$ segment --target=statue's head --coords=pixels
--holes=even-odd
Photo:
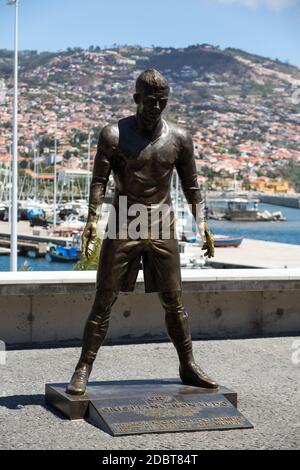
[[[166,79],[162,75],[161,73],[154,69],[148,69],[139,75],[136,81],[136,91],[134,95],[134,100],[137,105],[137,112],[141,119],[147,126],[152,127],[159,121],[161,115],[167,104],[169,92],[169,85]]]

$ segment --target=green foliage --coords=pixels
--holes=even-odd
[[[41,149],[43,149],[45,147],[51,148],[55,146],[54,145],[55,137],[52,135],[46,135],[46,134],[41,137],[39,142],[40,148]]]
[[[22,160],[19,164],[19,168],[22,169],[23,169],[23,170],[28,168],[28,161],[26,160]]]
[[[240,136],[240,141],[249,141],[249,140],[253,141],[264,142],[264,137],[261,135],[255,132],[244,131]]]
[[[88,139],[88,133],[83,131],[76,131],[73,136],[72,139],[72,144],[75,145],[83,143],[86,143]]]
[[[272,83],[259,84],[251,81],[244,83],[241,88],[241,95],[242,97],[246,97],[250,95],[254,95],[265,96],[265,97],[269,96],[274,93]]]
[[[13,51],[5,49],[0,49],[0,59],[8,58],[13,59],[14,55],[13,57]]]
[[[289,142],[291,143],[289,143],[285,146],[289,149],[296,150],[298,151],[299,149],[299,144],[295,142],[296,143]]]
[[[228,153],[231,154],[239,155],[240,153],[240,151],[237,146],[234,145],[228,149]]]
[[[33,270],[31,266],[30,266],[28,261],[26,259],[19,269],[19,271],[24,272],[32,271]]]
[[[242,73],[246,71],[246,66],[240,63],[232,56],[224,53],[214,48],[204,48],[200,46],[191,46],[185,49],[170,49],[170,53],[166,54],[159,53],[155,53],[151,56],[147,66],[155,68],[159,70],[168,69],[173,72],[177,73],[179,69],[185,66],[190,66],[196,70],[204,68],[207,73],[213,72],[218,73],[230,72],[233,73]],[[137,66],[140,67],[144,66],[144,61],[137,60]],[[185,80],[190,81],[191,77]]]
[[[300,191],[300,165],[295,164],[292,162],[282,170],[283,177],[286,178],[295,189],[296,191]]]
[[[11,121],[5,122],[1,121],[0,124],[3,129],[12,129],[12,125]]]
[[[204,166],[203,166],[201,170],[201,174],[207,178],[209,180],[213,180],[214,178],[217,174],[210,166],[206,165]]]
[[[245,178],[242,185],[243,189],[247,191],[251,190],[251,184],[249,178]]]
[[[243,50],[236,48],[229,47],[223,50],[224,55],[225,54],[230,55],[237,55],[246,59],[248,59],[254,62],[259,63],[264,62],[271,59],[251,53],[249,53]]]
[[[13,72],[13,66],[11,61],[1,61],[0,64],[0,76],[7,77],[11,76]]]
[[[64,158],[68,159],[72,157],[72,155],[70,151],[68,150],[66,150],[64,154]]]
[[[88,258],[87,258],[82,254],[80,259],[75,265],[73,269],[76,270],[82,271],[91,270],[97,270],[98,266],[100,252],[102,241],[98,236],[95,241],[95,246],[93,251],[90,257]]]

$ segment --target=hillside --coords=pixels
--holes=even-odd
[[[276,178],[282,174],[282,167],[290,175],[290,165],[300,162],[300,93],[297,88],[300,83],[300,69],[286,63],[255,55],[233,48],[222,49],[206,44],[179,49],[172,48],[125,46],[104,50],[92,46],[87,50],[75,48],[60,52],[48,52],[24,51],[20,53],[20,152],[25,158],[32,155],[32,141],[38,139],[41,153],[49,151],[53,142],[53,132],[59,139],[59,152],[63,154],[85,156],[87,135],[90,129],[94,130],[94,146],[100,128],[107,123],[134,112],[133,95],[135,78],[143,70],[150,67],[158,68],[169,79],[172,91],[166,117],[190,129],[193,134],[200,166],[213,168],[214,176],[222,174],[227,176],[236,171],[240,178],[252,177],[255,168],[256,175]],[[12,73],[13,52],[0,49],[0,96],[5,96],[0,103],[0,156],[7,153],[11,137]]]

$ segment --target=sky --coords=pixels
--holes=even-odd
[[[141,0],[20,0],[20,36],[19,45],[20,49],[27,49],[55,51],[64,50],[68,47],[79,47],[86,48],[90,46],[110,47],[114,44],[124,44],[148,46],[161,46],[184,47],[189,45],[207,43],[223,47],[234,47],[274,59],[276,58],[300,66],[300,0],[150,0],[146,2]],[[14,7],[6,5],[6,0],[0,0],[0,48],[13,49]]]

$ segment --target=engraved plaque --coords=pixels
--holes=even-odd
[[[94,424],[110,434],[116,436],[132,434],[190,431],[232,429],[253,427],[249,421],[221,394],[216,391],[214,395],[210,393],[180,395],[172,394],[146,394],[142,397],[118,398],[95,400],[91,400],[89,406],[89,420]]]

